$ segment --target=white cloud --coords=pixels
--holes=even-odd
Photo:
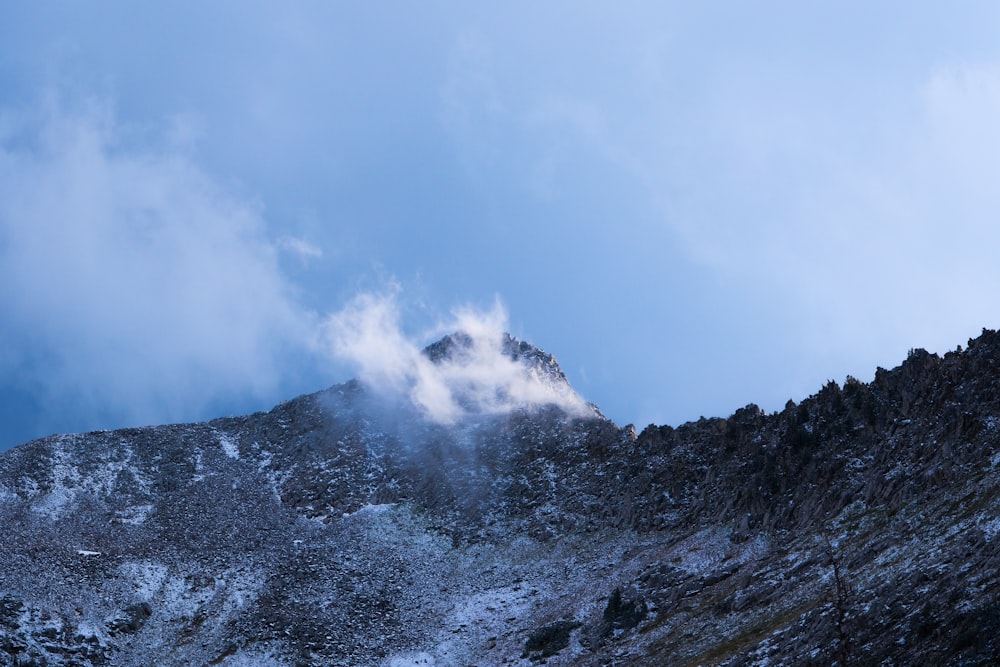
[[[312,259],[318,259],[322,257],[323,253],[321,248],[301,238],[285,236],[279,239],[278,243],[281,249],[298,257],[300,261],[305,262]]]
[[[8,333],[7,367],[27,375],[56,404],[73,404],[132,422],[187,418],[212,401],[240,395],[270,395],[283,381],[285,353],[309,347],[313,318],[296,302],[293,289],[281,272],[259,208],[227,190],[190,160],[166,130],[163,138],[118,125],[107,104],[96,101],[71,110],[53,97],[36,109],[4,112],[0,133],[0,327]]]
[[[423,353],[419,345],[401,330],[395,294],[385,295],[361,294],[327,320],[327,333],[333,354],[352,363],[358,368],[361,380],[378,392],[405,397],[437,423],[450,424],[473,414],[503,414],[515,409],[554,404],[574,415],[593,414],[584,402],[565,383],[557,381],[542,370],[512,359],[504,350],[504,334],[507,327],[507,315],[499,301],[486,313],[469,308],[457,309],[449,321],[435,328],[435,335],[460,332],[467,336],[466,345],[455,350],[445,358],[433,361]]]

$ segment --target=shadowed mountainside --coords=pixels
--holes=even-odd
[[[0,564],[0,665],[465,665],[522,664],[639,665],[991,665],[1000,660],[1000,334],[986,330],[966,348],[941,357],[916,349],[898,369],[877,371],[873,382],[828,383],[816,394],[771,415],[750,404],[727,419],[705,419],[677,427],[620,428],[600,415],[570,416],[553,406],[471,416],[452,426],[435,425],[409,404],[388,402],[353,381],[281,404],[269,412],[209,422],[44,438],[0,454],[0,522],[6,534]],[[567,381],[553,358],[528,344],[506,337],[503,352],[558,385]],[[455,334],[426,349],[435,362],[462,353],[462,336]]]

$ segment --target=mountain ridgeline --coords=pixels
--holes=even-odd
[[[897,369],[878,370],[871,384],[849,378],[771,415],[750,404],[727,419],[704,419],[677,427],[618,428],[594,407],[575,415],[554,404],[470,414],[443,426],[406,400],[391,400],[354,381],[283,403],[269,412],[202,423],[55,436],[27,443],[0,455],[0,523],[6,533],[0,559],[0,666],[113,665],[683,665],[991,665],[1000,663],[1000,334],[986,330],[966,348],[940,356],[915,349]],[[499,348],[531,377],[575,397],[554,357],[508,335]],[[471,342],[457,333],[424,350],[434,364],[460,358]]]

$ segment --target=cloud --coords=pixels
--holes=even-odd
[[[63,409],[73,404],[85,414],[97,412],[130,422],[190,418],[212,402],[240,396],[270,396],[285,378],[289,352],[308,350],[315,325],[314,317],[296,301],[294,289],[280,269],[276,245],[269,240],[265,220],[252,200],[223,186],[192,161],[184,147],[174,144],[169,127],[163,132],[119,125],[106,101],[91,101],[72,109],[53,96],[36,108],[4,111],[0,119],[0,329],[6,341],[5,371],[28,379],[47,400]]]
[[[834,77],[786,74],[769,79],[768,71],[749,70],[740,81],[720,80],[698,105],[705,110],[697,125],[677,127],[698,139],[699,159],[675,167],[653,155],[635,161],[649,165],[646,182],[658,187],[665,225],[678,235],[686,252],[725,281],[751,289],[769,303],[780,303],[809,361],[863,375],[877,364],[893,364],[916,344],[943,352],[995,322],[1000,303],[1000,269],[993,256],[1000,243],[1000,228],[995,224],[1000,198],[992,176],[1000,165],[1000,135],[993,120],[1000,111],[1000,67],[988,63],[930,67],[884,86],[884,71],[851,78],[847,89]]]
[[[562,378],[553,376],[543,368],[513,359],[504,348],[507,314],[498,300],[490,310],[484,312],[469,308],[456,309],[449,321],[434,328],[435,335],[461,333],[460,343],[442,358],[432,360],[413,339],[402,332],[396,296],[398,289],[385,295],[360,294],[326,321],[326,334],[333,354],[356,365],[362,382],[384,395],[394,395],[409,400],[432,420],[444,424],[452,424],[468,416],[504,414],[516,409],[555,404],[572,415],[582,416],[594,413]]]
[[[323,252],[321,248],[301,238],[285,236],[279,239],[278,244],[281,249],[296,256],[302,262],[306,262],[312,259],[317,259],[322,258]]]

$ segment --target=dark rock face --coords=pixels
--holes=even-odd
[[[603,624],[603,634],[607,635],[617,630],[629,630],[636,627],[647,616],[647,606],[641,596],[625,599],[624,600],[620,586],[614,590],[609,599],[602,616]]]
[[[571,632],[580,626],[580,623],[571,621],[558,621],[539,628],[530,634],[525,643],[525,650],[521,657],[527,658],[533,662],[542,660],[553,656],[569,646]]]
[[[620,428],[602,417],[572,418],[554,406],[472,419],[444,428],[399,405],[388,410],[355,381],[281,404],[269,412],[212,422],[45,438],[0,454],[0,665],[431,665],[491,664],[609,665],[994,665],[1000,658],[1000,334],[986,330],[965,349],[941,357],[916,349],[899,368],[878,371],[869,385],[850,378],[771,415],[750,404],[727,419],[706,419],[676,427]],[[503,342],[506,355],[564,382],[554,358],[511,337]],[[463,353],[463,339],[453,335],[426,350],[432,361]]]

